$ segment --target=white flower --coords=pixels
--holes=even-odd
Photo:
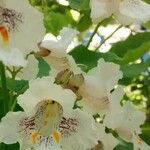
[[[21,79],[28,80],[35,79],[36,78],[39,71],[38,64],[38,60],[36,60],[36,59],[33,55],[29,55],[31,56],[28,56],[27,61],[27,66],[22,69],[21,70],[17,75],[17,77]]]
[[[145,143],[137,134],[134,134],[133,137],[134,150],[150,150],[150,146]]]
[[[14,48],[15,49],[4,50],[0,50],[0,61],[2,61],[6,66],[10,67],[14,66],[12,67],[26,67],[27,65],[27,61],[24,56],[22,52],[18,49]]]
[[[92,116],[85,112],[83,112],[80,110],[75,110],[71,112],[70,113],[70,117],[66,119],[64,118],[62,121],[62,125],[61,123],[60,128],[62,136],[62,140],[61,144],[63,149],[66,150],[86,150],[87,148],[91,148],[95,146],[98,142],[99,137],[98,135],[95,121]]]
[[[104,120],[104,124],[108,127],[114,129],[119,135],[119,136],[127,141],[132,141],[133,135],[135,133],[139,134],[141,133],[140,124],[141,126],[144,122],[146,118],[145,113],[137,110],[131,105],[131,102],[127,102],[122,108],[122,109],[117,110],[113,111],[113,109],[108,115],[107,113]]]
[[[93,21],[94,22],[98,22],[104,19],[109,17],[113,14],[116,19],[121,23],[125,25],[128,25],[132,23],[142,23],[148,21],[150,18],[150,5],[145,2],[141,0],[91,0],[91,17]]]
[[[0,142],[4,142],[6,144],[12,144],[18,142],[20,143],[20,150],[26,150],[30,148],[34,148],[34,150],[48,150],[49,148],[50,147],[47,147],[43,146],[43,143],[45,143],[45,145],[51,140],[51,143],[50,148],[54,148],[57,146],[53,140],[47,137],[40,137],[40,135],[34,131],[36,127],[34,121],[35,121],[35,117],[27,117],[25,113],[23,112],[8,112],[4,118],[2,118],[0,125]],[[36,143],[37,141],[38,139],[38,143]],[[11,123],[11,127],[10,125]],[[39,147],[38,145],[39,143]],[[59,150],[58,148],[57,150]]]
[[[97,124],[97,129],[98,127],[97,131],[99,134],[99,139],[101,142],[101,143],[103,146],[102,150],[113,150],[113,148],[115,148],[119,143],[119,142],[111,133],[107,134],[105,131],[105,127],[101,124]]]
[[[75,30],[71,28],[65,27],[60,31],[60,37],[55,37],[51,34],[47,34],[44,38],[40,45],[40,47],[42,47],[50,51],[51,56],[60,58],[65,57],[67,52],[66,51],[68,47],[71,43],[73,39],[76,35],[78,32]]]
[[[15,138],[12,137],[12,143],[18,141],[19,136],[21,141],[21,145],[25,145],[26,148],[33,148],[36,150],[41,150],[45,149],[45,150],[57,148],[55,147],[61,148],[64,150],[85,150],[92,147],[97,143],[98,139],[97,130],[95,121],[93,117],[87,113],[77,109],[73,110],[72,108],[76,97],[70,90],[63,90],[60,86],[53,84],[54,80],[50,77],[39,79],[30,82],[29,88],[24,94],[19,97],[18,103],[20,104],[27,114],[28,115],[24,117],[17,115],[19,117],[14,117],[11,115],[9,115],[13,117],[8,118],[8,113],[1,122],[0,126],[2,126],[3,131],[0,135],[1,142],[5,142],[4,138],[5,139],[9,138],[14,132],[17,132]],[[9,133],[5,129],[5,125],[4,120],[9,121],[14,120],[13,128],[9,125]],[[15,130],[13,129],[15,127]]]
[[[4,118],[2,118],[0,125],[0,142],[3,142],[7,144],[12,144],[16,142],[20,138],[19,135],[18,130],[19,132],[18,127],[19,123],[22,118],[25,117],[25,113],[21,112],[16,112],[18,113],[13,112],[9,112]]]
[[[86,76],[84,76],[84,84],[79,87],[79,91],[78,92],[83,98],[82,102],[83,102],[85,106],[83,107],[88,107],[90,110],[90,112],[97,113],[103,110],[108,106],[110,99],[111,94],[111,90],[113,90],[117,84],[118,80],[122,78],[122,73],[119,69],[119,65],[113,63],[107,62],[106,62],[102,59],[100,59],[96,68],[94,68],[88,72]]]
[[[9,43],[11,47],[16,47],[27,54],[27,52],[29,52],[34,51],[38,49],[37,44],[43,36],[45,32],[44,29],[45,31],[43,24],[43,15],[30,5],[28,0],[20,0],[22,1],[14,0],[6,0],[2,3],[0,3],[0,14],[1,26],[6,28],[8,32],[8,38],[5,33],[3,36],[5,36],[4,39],[9,40],[10,43]],[[3,30],[0,30],[1,34]]]
[[[46,62],[56,70],[62,71],[63,70],[73,68],[70,70],[77,70],[76,64],[72,57],[68,55],[67,54],[67,49],[69,45],[72,41],[75,36],[76,36],[77,32],[77,31],[71,28],[68,28],[64,27],[60,32],[60,38],[57,38],[51,35],[52,34],[47,34],[43,40],[39,45],[40,51],[40,53],[44,58]]]
[[[54,83],[54,78],[50,77],[45,77],[43,78],[39,78],[35,80],[29,82],[29,87],[30,87],[24,94],[19,96],[18,99],[18,103],[24,110],[28,115],[30,115],[34,112],[33,107],[34,109],[37,105],[39,103],[46,100],[53,100],[58,102],[64,109],[63,113],[65,116],[67,115],[69,110],[73,110],[72,109],[74,105],[75,98],[76,98],[74,94],[70,90],[64,89],[59,86],[55,84]]]

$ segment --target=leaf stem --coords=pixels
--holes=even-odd
[[[93,32],[87,44],[86,48],[88,48],[93,39],[94,36],[97,32],[99,28],[103,22],[104,21],[102,21],[98,23]]]
[[[9,92],[7,88],[7,84],[6,77],[5,67],[1,61],[0,62],[0,74],[2,86],[3,97],[4,103],[3,102],[4,106],[4,114],[6,114],[9,110],[9,104],[8,106],[9,100]]]
[[[124,26],[122,25],[121,25],[117,27],[107,38],[103,41],[102,42],[95,50],[96,51],[97,50],[109,39],[121,28]]]

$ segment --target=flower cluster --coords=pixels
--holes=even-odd
[[[139,137],[141,130],[140,126],[144,123],[146,117],[144,112],[135,109],[131,102],[122,103],[121,101],[124,95],[124,87],[118,84],[118,81],[124,77],[119,65],[111,62],[107,62],[102,58],[98,60],[96,67],[86,72],[82,71],[71,55],[67,54],[67,49],[78,33],[74,28],[64,27],[60,32],[60,36],[56,37],[49,33],[44,36],[45,32],[43,26],[43,15],[29,4],[28,0],[6,0],[0,4],[0,59],[7,69],[7,76],[11,77],[11,72],[17,71],[15,78],[19,80],[22,79],[29,81],[29,87],[25,92],[17,97],[17,103],[22,109],[22,111],[14,112],[10,111],[2,119],[0,123],[0,142],[7,144],[11,144],[19,142],[21,150],[50,150],[87,150],[93,148],[97,145],[101,145],[99,149],[112,150],[119,144],[119,137],[127,142],[133,142],[135,150],[150,150],[149,146]],[[149,10],[150,6],[142,1],[138,0],[91,0],[91,17],[95,23],[113,14],[122,24],[139,23],[144,22],[150,18]],[[51,68],[49,75],[46,77],[36,78],[39,71],[36,55],[43,58]],[[114,136],[111,131],[115,132],[118,137]],[[110,132],[105,132],[107,128]],[[146,13],[140,13],[144,11]]]

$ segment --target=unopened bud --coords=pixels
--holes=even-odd
[[[78,87],[82,85],[84,81],[84,78],[82,74],[76,74],[78,75],[74,75],[70,77],[69,84],[73,86]]]
[[[71,71],[70,72],[67,68],[66,70],[62,71],[59,73],[57,75],[55,79],[55,83],[60,84],[67,84],[68,83],[70,78],[72,74]]]

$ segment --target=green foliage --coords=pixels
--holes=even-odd
[[[87,13],[84,13],[77,24],[77,27],[78,31],[82,32],[88,29],[92,24],[90,17],[90,12],[85,12]]]
[[[117,55],[123,59],[119,62],[122,64],[128,64],[129,62],[133,62],[139,58],[147,52],[149,51],[150,43],[150,32],[145,32],[143,33],[139,33],[135,35],[131,35],[127,40],[119,42],[114,44],[110,50],[112,52],[116,54]]]
[[[85,10],[89,9],[89,4],[90,0],[69,0],[69,2],[70,6],[74,9],[81,10]]]
[[[47,32],[50,32],[54,34],[54,35],[58,35],[60,30],[63,29],[61,28],[69,25],[73,23],[74,22],[72,18],[70,18],[72,17],[66,14],[57,13],[53,12],[49,11],[51,12],[47,12],[45,15],[44,22],[46,29]]]
[[[92,67],[96,67],[97,63],[97,62],[100,58],[104,58],[106,60],[104,61],[117,62],[121,59],[118,56],[113,53],[109,52],[108,53],[104,53],[96,52],[88,50],[85,46],[81,45],[73,49],[70,53],[70,56],[71,54],[74,58],[77,64],[84,64],[86,66],[87,70],[88,72],[88,70],[94,68]]]
[[[123,145],[120,144],[115,147],[114,150],[133,150],[133,144],[128,144],[126,143]]]
[[[142,133],[140,137],[146,142],[148,142],[146,143],[150,145],[150,122],[145,124],[142,126]]]
[[[50,67],[49,66],[42,58],[38,58],[39,64],[39,72],[37,76],[39,77],[48,76],[50,71]]]

